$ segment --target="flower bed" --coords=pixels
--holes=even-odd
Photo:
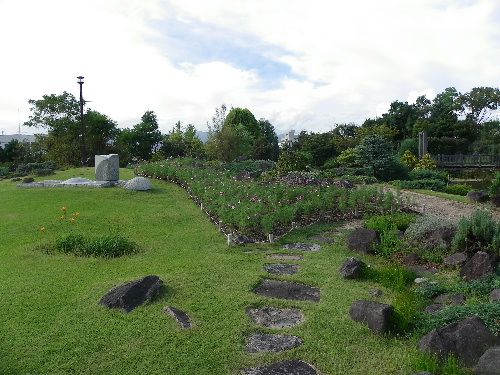
[[[367,212],[378,212],[394,208],[396,200],[393,194],[384,194],[375,187],[365,187],[346,189],[326,182],[304,186],[292,186],[271,178],[269,173],[253,167],[252,178],[236,178],[243,172],[232,163],[207,162],[194,159],[185,158],[183,159],[173,159],[141,165],[137,171],[140,175],[174,182],[185,188],[194,200],[203,206],[215,222],[221,221],[228,231],[261,240],[265,239],[267,234],[272,233],[276,236],[286,233],[293,225],[298,226],[321,220],[332,220],[348,216],[357,216]]]

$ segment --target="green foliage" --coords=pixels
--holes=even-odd
[[[371,267],[366,267],[363,274],[365,279],[371,280],[377,282],[383,286],[399,292],[402,291],[406,291],[408,286],[412,284],[416,276],[414,272],[410,270],[403,266],[396,264],[378,268],[377,270]]]
[[[331,161],[329,161],[327,165],[324,166],[324,168],[339,167],[360,167],[359,160],[359,152],[357,148],[347,148],[341,152],[338,156]]]
[[[408,150],[411,154],[416,155],[418,154],[418,139],[414,138],[407,138],[402,141],[398,150],[398,155],[402,156]]]
[[[358,147],[358,164],[365,166],[370,166],[373,168],[375,177],[379,179],[387,181],[392,179],[405,178],[407,174],[407,170],[393,155],[392,146],[384,137],[377,135],[372,135],[365,137]]]
[[[261,136],[261,129],[258,122],[255,118],[251,111],[246,108],[231,108],[224,121],[223,127],[230,127],[235,130],[241,126],[243,130],[247,131],[254,140]]]
[[[354,175],[343,175],[340,180],[346,180],[351,182],[355,184],[374,184],[378,182],[378,181],[374,176]]]
[[[451,306],[435,314],[422,314],[417,323],[418,331],[423,334],[435,329],[440,328],[446,325],[460,321],[473,316],[477,316],[482,319],[486,326],[495,334],[500,333],[500,321],[498,318],[500,315],[500,303],[481,303],[479,304],[470,304],[458,306]]]
[[[407,180],[399,181],[401,180],[390,181],[393,185],[400,189],[427,189],[435,191],[443,191],[447,185],[443,181],[435,179],[421,179],[419,180]]]
[[[430,234],[436,231],[447,231],[454,233],[455,229],[455,225],[450,221],[445,218],[432,215],[424,215],[416,218],[415,222],[409,225],[409,226],[405,232],[405,238],[409,243],[411,245],[421,249],[437,251],[439,248],[444,249],[449,245],[443,242],[439,243],[437,239],[429,240]]]
[[[499,196],[500,196],[500,172],[497,172],[495,175],[494,179],[492,180],[491,185],[489,189],[489,193],[492,197]]]
[[[392,304],[394,308],[394,315],[391,323],[393,331],[400,334],[409,334],[415,327],[415,323],[420,315],[420,311],[425,307],[425,300],[421,295],[414,291],[407,288],[399,291],[396,294]]]
[[[332,168],[328,168],[332,163],[328,162],[323,166],[323,170],[327,171],[330,176],[338,177],[347,175],[352,176],[373,176],[373,167],[346,167]]]
[[[34,163],[20,164],[17,166],[16,173],[24,175],[32,174],[36,174],[41,176],[46,175],[52,174],[56,168],[56,164],[51,161],[48,161],[40,163]]]
[[[191,123],[184,128],[179,120],[166,137],[165,135],[160,151],[164,158],[167,157],[180,157],[178,156],[196,157],[200,158],[203,157],[205,152],[203,142],[197,137],[196,129]]]
[[[424,372],[426,371],[432,374],[447,375],[470,375],[473,373],[468,369],[464,368],[458,360],[453,356],[448,356],[444,361],[436,356],[425,353],[419,353],[414,360],[413,366],[415,370],[414,372]]]
[[[453,239],[452,246],[454,250],[473,252],[481,250],[500,254],[500,243],[495,239],[499,237],[500,227],[500,223],[497,223],[489,212],[482,210],[477,210],[468,218],[462,218],[459,223],[457,231]]]
[[[258,160],[268,160],[277,161],[279,154],[279,146],[278,137],[273,126],[269,121],[261,118],[258,122],[260,130],[260,134],[255,141],[252,155],[253,159]]]
[[[297,141],[292,146],[292,150],[305,152],[311,155],[311,164],[317,167],[321,167],[327,160],[336,156],[337,154],[333,140],[333,136],[331,132],[323,133],[311,133],[301,132],[298,137]]]
[[[445,183],[449,182],[448,181],[448,174],[444,171],[425,169],[415,169],[417,170],[412,170],[409,174],[409,178],[412,180],[438,180],[442,181]]]
[[[276,170],[277,174],[281,176],[293,171],[304,171],[308,170],[312,162],[312,157],[309,153],[300,151],[293,151],[289,149],[286,149],[281,152],[276,166]]]
[[[390,214],[376,215],[369,217],[365,222],[365,226],[369,229],[375,230],[379,233],[389,230],[395,227],[398,231],[405,231],[410,225],[416,221],[416,215],[408,213],[398,212]]]
[[[462,196],[466,196],[472,189],[470,186],[463,184],[452,184],[454,185],[449,185],[445,187],[444,192],[450,194],[458,195]]]
[[[430,155],[431,154],[425,154],[417,163],[415,166],[415,169],[420,170],[432,170],[437,168],[437,164],[435,160],[434,161]]]
[[[410,170],[414,169],[418,162],[418,160],[416,156],[409,150],[406,150],[401,157],[401,162]]]
[[[91,256],[109,258],[115,258],[136,253],[139,249],[135,243],[119,235],[112,234],[91,238],[87,238],[82,235],[74,234],[70,234],[59,238],[55,241],[54,248],[57,251],[68,254],[73,254],[79,256]]]

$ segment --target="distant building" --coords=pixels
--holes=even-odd
[[[295,130],[290,130],[289,132],[285,133],[283,137],[280,142],[280,147],[286,146],[290,146],[297,141],[298,137],[299,136],[295,135]]]
[[[4,148],[6,144],[13,140],[16,140],[20,142],[26,142],[31,143],[35,142],[35,135],[19,134],[14,134],[6,135],[2,133],[1,135],[0,133],[0,148]]]

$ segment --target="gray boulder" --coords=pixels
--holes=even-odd
[[[427,352],[436,355],[442,359],[444,359],[451,354],[455,356],[467,366],[470,367],[474,366],[486,349],[495,344],[496,338],[479,317],[473,315],[473,317],[451,324],[439,329],[434,329],[422,338],[419,343],[419,349],[423,352]]]
[[[291,335],[269,334],[261,333],[257,333],[250,336],[247,340],[246,347],[247,351],[251,353],[264,352],[279,352],[289,350],[301,345],[302,345],[303,341],[299,337]]]
[[[391,321],[394,311],[392,305],[383,304],[378,302],[362,300],[358,300],[353,303],[349,312],[351,319],[367,324],[370,329],[376,333],[381,334],[387,332],[390,328]]]
[[[487,192],[485,191],[471,191],[467,193],[467,198],[473,202],[485,202],[489,200],[489,196]]]
[[[314,375],[318,374],[317,370],[311,365],[303,361],[299,360],[287,360],[279,362],[273,363],[262,367],[245,369],[241,371],[243,375]]]
[[[144,177],[135,177],[125,183],[124,188],[129,190],[140,191],[145,191],[150,190],[152,189],[152,185],[149,179],[148,179]]]
[[[459,266],[460,266],[466,262],[468,258],[466,253],[464,252],[458,252],[444,258],[443,261],[444,265],[452,267]]]
[[[500,288],[495,288],[497,289],[492,290],[489,297],[491,302],[500,302]]]
[[[110,154],[108,155],[95,155],[95,173],[97,181],[119,181],[119,158],[118,154]]]
[[[364,253],[374,253],[376,244],[379,242],[378,236],[376,231],[370,229],[362,228],[356,228],[347,238],[347,245],[350,250],[359,252]]]
[[[496,269],[498,263],[498,259],[494,254],[490,254],[485,252],[479,251],[472,256],[462,267],[460,272],[460,276],[464,278],[465,281],[475,280],[489,274],[493,273]]]
[[[487,350],[480,358],[474,370],[474,375],[500,375],[500,346],[496,346]]]
[[[101,304],[109,308],[115,308],[122,309],[128,312],[143,304],[151,301],[160,294],[163,287],[163,281],[157,276],[151,275],[140,279],[125,283],[110,290],[100,301]]]
[[[446,305],[461,305],[465,303],[466,299],[465,295],[461,293],[452,294],[446,293],[445,293],[438,296],[434,299],[434,302]]]
[[[348,279],[355,279],[360,277],[365,266],[366,266],[365,263],[360,260],[353,257],[351,257],[346,260],[341,267],[339,271],[343,278]]]

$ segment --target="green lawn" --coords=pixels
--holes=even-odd
[[[67,188],[49,189],[18,189],[13,181],[0,181],[0,374],[237,374],[239,369],[287,358],[300,358],[316,366],[323,374],[407,374],[412,372],[412,362],[416,356],[416,342],[375,336],[363,325],[351,321],[347,313],[353,300],[369,298],[369,290],[377,285],[366,282],[346,281],[340,278],[338,269],[349,253],[340,245],[324,246],[321,252],[306,254],[298,274],[281,278],[308,283],[321,288],[320,303],[271,300],[253,294],[251,290],[266,274],[261,267],[268,261],[265,256],[274,249],[268,246],[227,247],[225,239],[182,189],[172,184],[155,181],[153,192],[133,192],[118,188],[104,189]],[[281,307],[297,306],[305,311],[305,324],[281,331],[299,336],[305,341],[302,346],[281,354],[249,355],[244,350],[245,337],[259,329],[246,316],[245,307],[264,304]],[[109,231],[118,232],[142,246],[141,254],[117,259],[78,258],[68,255],[47,255],[36,250],[36,246],[71,230],[86,235],[99,235]],[[128,314],[108,310],[98,305],[99,299],[114,285],[149,274],[159,275],[167,286],[165,294],[154,303],[139,308]],[[166,304],[188,311],[196,326],[190,330],[181,330],[169,315],[161,311]],[[81,212],[76,225],[58,222],[62,205],[70,212]],[[62,179],[79,175],[92,178],[93,169],[60,171],[54,178]],[[384,290],[384,301],[391,302],[391,290]],[[121,178],[131,178],[131,171],[122,170]],[[301,239],[307,232],[293,234],[293,240]]]

